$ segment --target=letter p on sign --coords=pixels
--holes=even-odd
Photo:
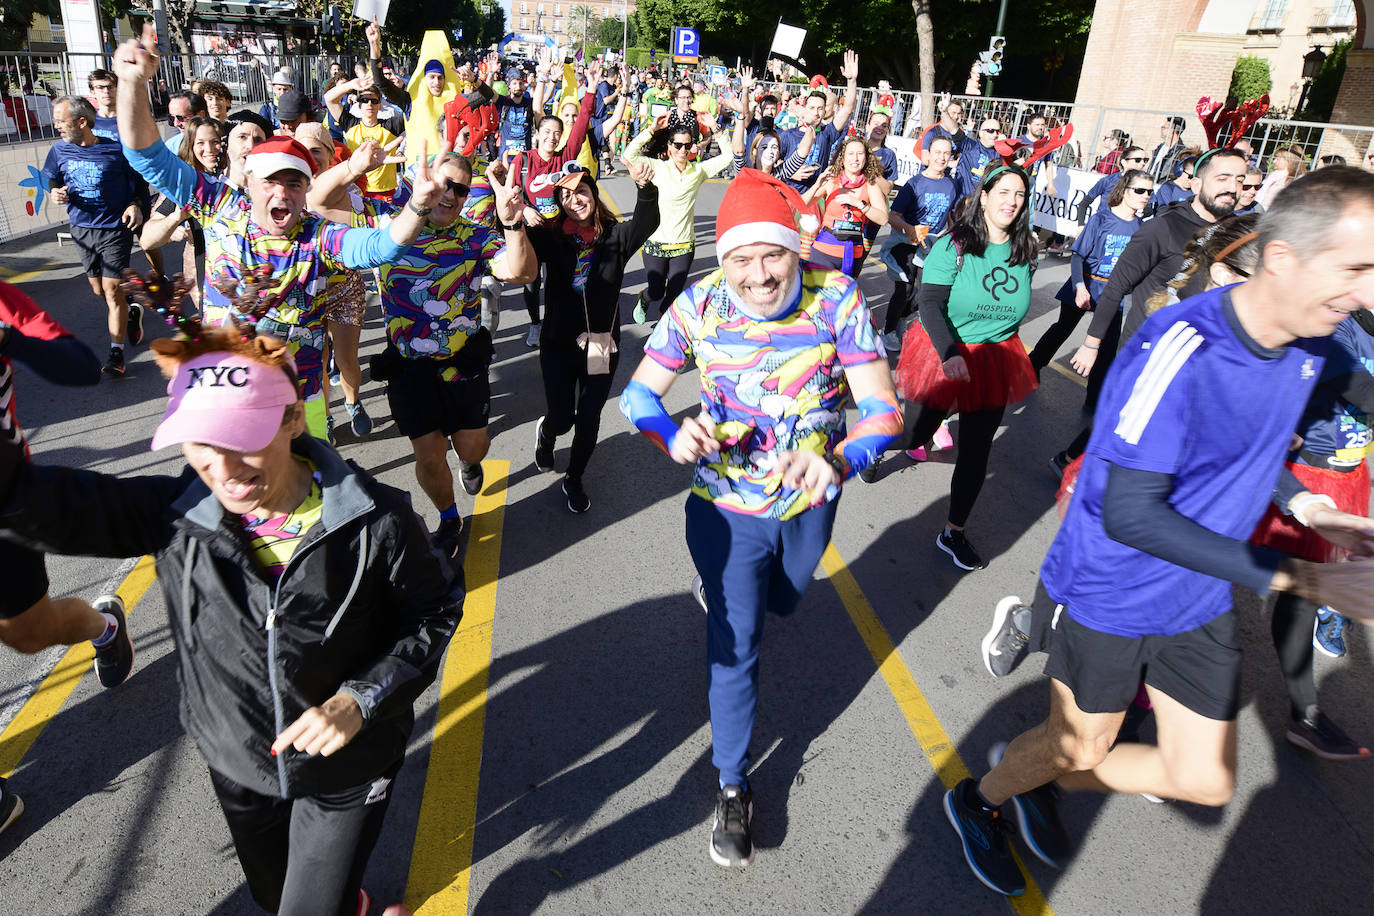
[[[697,64],[699,60],[699,35],[693,28],[675,27],[673,31],[673,58],[675,63]]]

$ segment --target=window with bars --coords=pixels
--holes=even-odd
[[[1265,0],[1263,6],[1252,22],[1252,30],[1274,31],[1281,29],[1288,5],[1288,0]]]

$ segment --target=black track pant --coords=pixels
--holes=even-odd
[[[985,480],[992,442],[1003,418],[1005,407],[996,409],[960,413],[957,442],[958,453],[951,481],[950,504],[948,518],[950,524],[961,527],[965,525]],[[921,406],[915,421],[911,425],[911,447],[921,447],[930,440],[949,413]]]
[[[667,258],[643,253],[647,279],[647,288],[644,294],[646,302],[646,311],[650,320],[654,319],[663,313],[682,292],[685,287],[694,257],[694,250]]]
[[[547,408],[543,432],[550,437],[566,434],[571,429],[574,433],[567,475],[581,479],[597,443],[602,410],[609,396],[619,359],[619,352],[612,353],[609,374],[588,375],[586,353],[580,347],[554,346],[541,346],[540,358]]]

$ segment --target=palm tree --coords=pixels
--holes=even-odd
[[[569,12],[569,36],[580,33],[582,50],[586,55],[586,46],[589,34],[594,36],[598,33],[599,25],[599,17],[593,9],[583,3],[571,8]]]

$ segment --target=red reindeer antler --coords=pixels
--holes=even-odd
[[[1259,98],[1245,101],[1237,108],[1232,110],[1230,121],[1232,128],[1228,139],[1227,146],[1232,146],[1244,136],[1244,132],[1266,115],[1270,107],[1270,100],[1267,93]]]
[[[1209,148],[1216,148],[1221,128],[1230,121],[1230,117],[1233,109],[1224,109],[1223,103],[1213,101],[1208,97],[1204,96],[1197,101],[1196,111],[1207,138]]]

